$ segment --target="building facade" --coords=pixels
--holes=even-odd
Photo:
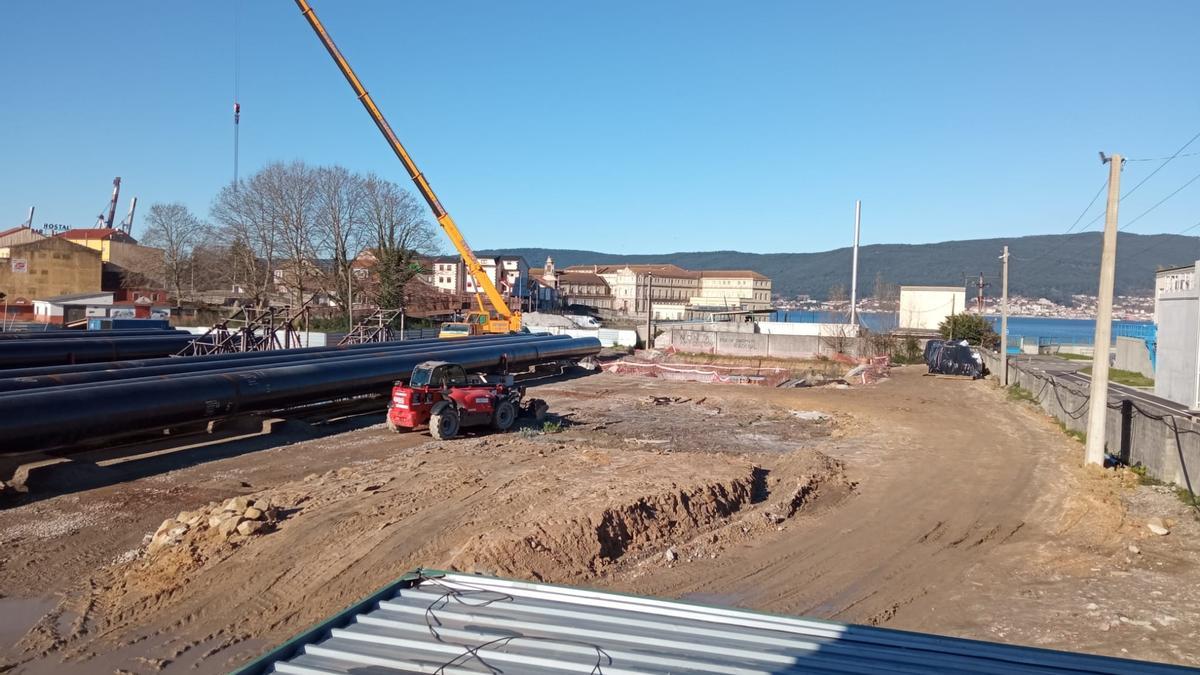
[[[1200,261],[1190,267],[1159,271],[1157,276],[1166,282],[1161,289],[1156,282],[1155,322],[1157,328],[1155,366],[1155,394],[1186,406],[1192,410],[1200,410],[1200,291],[1195,283],[1196,275],[1200,270]]]
[[[1160,298],[1165,294],[1189,290],[1195,287],[1196,277],[1196,269],[1193,265],[1164,269],[1156,271],[1154,307],[1154,322],[1158,324],[1160,312]]]
[[[96,293],[102,290],[102,264],[99,252],[59,238],[52,237],[36,239],[27,243],[5,246],[6,258],[0,258],[0,291],[5,293],[10,304],[16,303],[22,299],[30,303],[34,300],[75,293]]]
[[[552,260],[548,260],[546,269],[534,271],[545,283],[558,283],[562,301],[566,304],[583,305],[611,312],[616,315],[634,317],[645,316],[649,308],[657,320],[681,320],[698,311],[762,311],[771,308],[771,279],[760,273],[751,271],[711,270],[696,271],[669,264],[581,265],[568,267],[561,271],[554,270]],[[564,286],[563,279],[570,282]]]
[[[899,329],[930,331],[937,330],[939,326],[947,317],[965,311],[966,295],[966,288],[950,286],[900,286]]]
[[[763,310],[771,308],[771,280],[764,275],[751,271],[701,271],[700,278],[699,295],[690,299],[690,304],[699,307]]]

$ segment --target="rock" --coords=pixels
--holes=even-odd
[[[1170,531],[1163,522],[1161,518],[1155,518],[1151,518],[1146,524],[1147,528],[1154,534],[1160,536],[1168,535]]]
[[[155,533],[156,536],[162,534],[175,527],[180,523],[173,518],[168,518],[162,522],[162,523],[157,529]]]
[[[678,556],[676,551],[673,547],[669,547],[666,551],[664,555],[668,562],[673,562],[677,560]]]
[[[1133,554],[1138,555],[1141,553],[1140,548],[1134,544],[1130,544],[1128,547],[1129,552]]]
[[[244,511],[243,516],[245,518],[253,521],[262,520],[264,517],[264,512],[258,508],[254,507],[249,507]]]
[[[212,515],[208,518],[208,526],[211,528],[216,528],[220,526],[221,521],[227,517],[219,513]]]
[[[237,528],[241,519],[239,516],[233,515],[221,520],[217,527],[218,533],[225,537],[230,536]]]
[[[1099,609],[1099,606],[1095,603],[1089,603],[1089,604],[1085,606],[1088,611],[1095,611]]]
[[[238,524],[236,529],[241,535],[249,536],[258,532],[264,527],[264,523],[254,520],[244,520]]]
[[[834,390],[835,389],[843,390],[851,388],[848,384],[844,383],[837,383],[833,385]]]
[[[268,512],[272,508],[272,503],[270,499],[265,497],[260,497],[253,502],[252,506],[264,512]]]
[[[184,523],[190,527],[197,527],[205,518],[206,514],[201,511],[186,511],[180,513],[176,519],[180,522]]]
[[[1101,631],[1105,631],[1106,632],[1112,629],[1108,622],[1103,622],[1099,627]]]
[[[224,510],[235,512],[241,512],[249,507],[249,499],[245,495],[228,499],[223,506]]]

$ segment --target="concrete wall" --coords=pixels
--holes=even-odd
[[[684,329],[672,328],[655,344],[672,347],[681,352],[744,357],[781,358],[813,358],[819,356],[831,356],[839,351],[852,355],[864,352],[864,338],[835,336],[825,337],[813,335],[791,335]]]
[[[1144,406],[1136,407],[1136,402],[1127,401],[1107,409],[1105,451],[1126,464],[1144,466],[1151,477],[1188,488],[1193,492],[1200,490],[1200,422],[1190,418],[1172,416],[1158,420],[1139,411],[1156,412]],[[1072,430],[1086,432],[1088,391],[1084,387],[1058,382],[1052,383],[1032,369],[1022,368],[1019,357],[1010,357],[1009,381],[1033,393],[1040,407]],[[998,376],[999,354],[983,352],[984,359],[994,378]],[[1083,449],[1080,445],[1079,455],[1082,460]]]
[[[1140,373],[1146,377],[1154,379],[1154,369],[1150,359],[1149,347],[1144,339],[1121,336],[1117,336],[1116,340],[1114,368]]]
[[[1200,300],[1196,288],[1163,293],[1158,300],[1159,312],[1155,382],[1155,394],[1190,407],[1194,409],[1200,407],[1197,389],[1198,372],[1200,355]]]
[[[899,306],[899,329],[935,330],[948,315],[965,311],[966,292],[964,287],[901,286]]]
[[[10,246],[10,259],[0,259],[0,290],[8,295],[8,300],[11,304],[19,298],[34,300],[69,294],[101,291],[102,266],[99,252],[77,245],[60,238],[47,238],[30,243]]]

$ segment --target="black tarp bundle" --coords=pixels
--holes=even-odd
[[[987,373],[981,358],[965,341],[957,342],[938,340],[929,340],[925,348],[925,361],[928,367],[928,373],[969,376],[975,379],[981,378]]]

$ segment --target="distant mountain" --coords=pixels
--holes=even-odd
[[[913,245],[897,244],[868,245],[860,248],[859,265],[860,295],[871,296],[877,274],[886,282],[905,285],[963,285],[963,274],[975,279],[981,271],[992,285],[987,295],[999,295],[1000,265],[998,259],[1004,245],[1010,246],[1010,293],[1067,302],[1073,294],[1095,295],[1098,287],[1101,232],[1088,233],[968,240]],[[834,285],[850,286],[851,249],[847,247],[826,252],[761,254],[726,251],[625,255],[566,249],[522,248],[483,250],[480,254],[522,255],[533,267],[541,267],[549,255],[558,267],[585,264],[642,263],[672,263],[688,269],[750,269],[772,277],[774,293],[785,296],[807,294],[824,300]],[[1118,260],[1115,287],[1117,295],[1152,295],[1156,268],[1188,264],[1200,259],[1200,236],[1118,234]]]

